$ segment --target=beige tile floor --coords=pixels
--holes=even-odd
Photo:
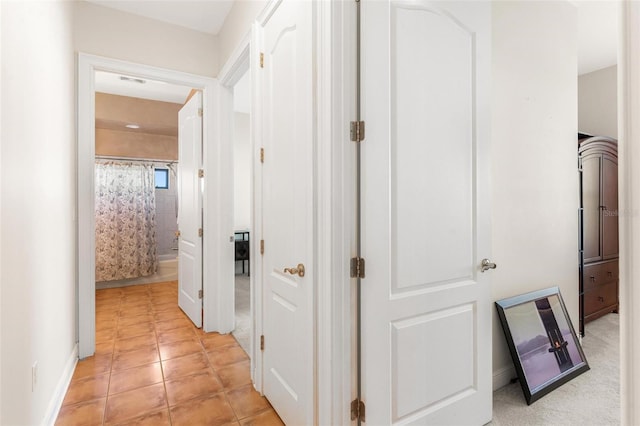
[[[194,327],[177,305],[177,282],[172,282],[96,290],[96,354],[78,363],[55,425],[279,425],[283,424],[267,400],[254,390],[251,383],[249,358],[231,334],[205,333]]]

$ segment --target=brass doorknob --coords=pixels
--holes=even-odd
[[[305,269],[304,265],[300,263],[296,266],[298,267],[288,268],[284,268],[284,272],[293,275],[297,275],[301,277],[304,277],[305,273]]]

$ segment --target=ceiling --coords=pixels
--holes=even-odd
[[[98,92],[144,99],[184,104],[192,88],[186,86],[182,86],[124,75],[100,71],[95,71],[95,90]]]
[[[569,0],[578,9],[578,75],[584,74],[617,64],[618,21],[617,0]],[[185,0],[132,0],[128,1],[112,0],[87,0],[93,3],[212,34],[218,33],[232,6],[234,0],[201,0],[197,1]],[[157,82],[147,81],[141,85],[121,80],[119,76],[106,73],[96,73],[96,90],[102,92],[170,102],[183,103],[190,89]],[[248,98],[248,79],[245,78],[235,89]],[[248,111],[248,102],[239,105],[236,101],[236,110],[243,112]]]
[[[214,35],[218,34],[233,4],[233,0],[135,0],[124,1],[120,0],[85,0],[91,3],[110,8],[192,29]]]

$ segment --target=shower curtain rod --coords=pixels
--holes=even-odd
[[[159,159],[144,158],[126,157],[111,156],[101,155],[95,155],[95,159],[113,160],[118,161],[133,161],[146,162],[150,162],[171,163],[169,164],[177,163],[177,160]]]

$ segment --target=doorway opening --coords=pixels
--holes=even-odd
[[[178,172],[176,180],[180,189],[186,180],[180,177],[180,170],[191,170],[190,174],[199,177],[198,167],[213,169],[218,166],[213,155],[203,148],[208,141],[213,146],[218,137],[213,130],[215,118],[212,101],[216,87],[216,80],[173,71],[89,55],[80,53],[78,61],[78,282],[78,339],[79,357],[83,359],[94,354],[96,345],[96,303],[95,299],[96,281],[96,190],[95,186],[96,140],[96,72],[105,72],[131,79],[145,81],[141,86],[151,81],[166,85],[184,86],[195,89],[198,106],[191,111],[189,117],[199,117],[190,121],[192,130],[196,128],[201,142],[192,151],[197,159],[188,165],[185,161],[178,170],[172,162],[145,153],[144,158],[148,160],[163,160],[159,163],[168,169],[167,180],[171,186],[171,175],[170,164]],[[208,297],[197,298],[204,293],[195,289],[199,326],[204,323],[205,330],[216,330],[215,319],[206,315],[214,310],[207,308]],[[206,226],[207,212],[202,207],[208,200],[205,182],[196,182],[192,186],[202,200],[197,208],[192,209],[201,229]],[[215,231],[204,237],[197,227],[192,230],[199,242],[200,253],[213,247],[212,242],[220,239]],[[196,281],[201,289],[208,275],[219,265],[203,265],[200,259],[200,266],[188,269],[199,272]],[[190,205],[186,197],[180,195],[182,207]],[[124,162],[134,163],[133,158],[126,159],[123,154],[117,154]],[[173,205],[165,204],[170,213],[172,207],[175,215],[175,198]],[[103,158],[106,162],[119,160]],[[197,316],[188,314],[192,321]],[[178,266],[179,273],[185,269]],[[181,227],[186,223],[181,219]],[[169,251],[173,242],[169,241]],[[179,158],[187,157],[180,153]]]
[[[95,141],[96,285],[98,289],[174,281],[178,281],[178,222],[179,198],[177,175],[179,164],[178,114],[192,92],[190,87],[164,83],[102,71],[95,71],[95,114],[96,134]]]
[[[253,241],[251,209],[251,180],[252,174],[250,128],[251,91],[249,69],[233,87],[233,113],[234,185],[234,264],[235,324],[233,335],[246,353],[250,354],[251,327],[253,323],[251,315],[251,245]]]

